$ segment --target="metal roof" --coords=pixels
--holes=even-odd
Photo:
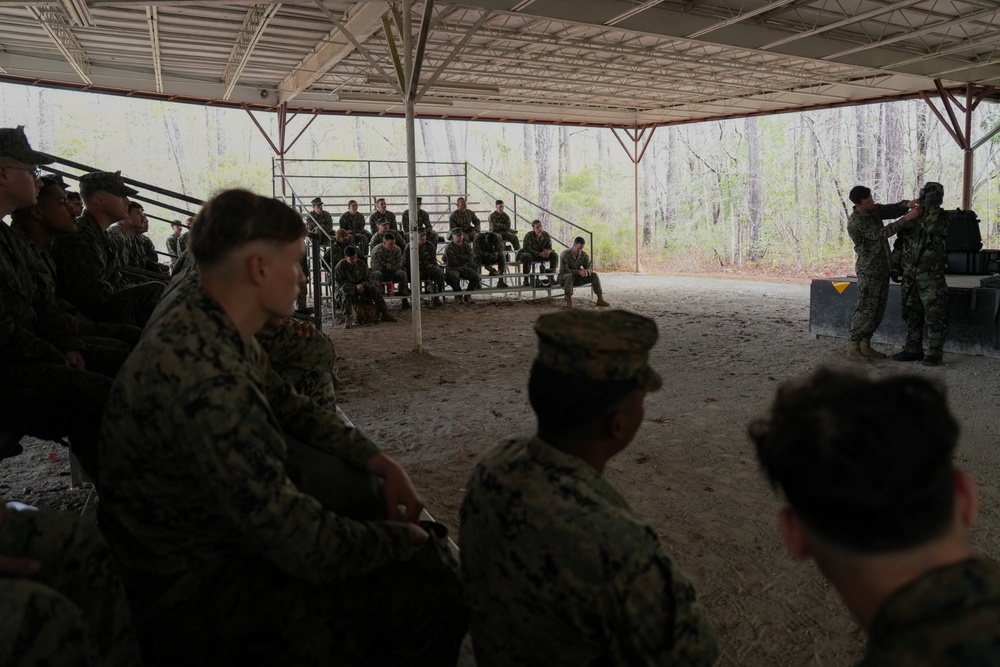
[[[417,115],[427,117],[629,126],[686,122],[908,97],[934,89],[937,78],[948,88],[967,83],[1000,87],[1000,2],[987,0],[482,0],[462,3],[434,2],[428,29]],[[391,50],[402,49],[400,3],[355,1],[233,2],[78,0],[27,3],[0,0],[0,80],[170,100],[267,108],[286,102],[288,109],[339,113],[403,115]],[[423,2],[414,2],[413,35],[418,33]]]

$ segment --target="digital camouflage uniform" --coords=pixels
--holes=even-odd
[[[162,283],[152,282],[129,286],[120,273],[122,265],[111,240],[91,214],[86,211],[77,219],[77,232],[57,238],[53,244],[52,253],[57,265],[57,293],[76,307],[89,318],[101,322],[115,322],[143,327],[165,287]]]
[[[329,259],[329,264],[331,268],[335,268],[340,261],[344,259],[344,252],[348,246],[355,247],[360,254],[362,250],[358,248],[349,240],[343,244],[335,240],[334,241],[330,248]],[[364,261],[363,259],[359,259],[359,261]]]
[[[546,273],[555,273],[558,261],[558,256],[553,249],[552,242],[548,232],[543,231],[540,237],[532,229],[523,237],[522,249],[518,256],[524,273],[530,273],[533,262],[541,262],[548,265]],[[545,249],[550,251],[548,258],[544,258],[541,254]]]
[[[511,219],[507,213],[494,211],[490,215],[488,219],[490,230],[501,236],[504,241],[511,243],[512,247],[515,251],[520,249],[520,244],[517,235],[512,229]]]
[[[189,230],[185,230],[180,236],[178,240],[178,249],[182,255],[188,248],[189,236]]]
[[[500,235],[494,233],[494,239],[492,245],[489,241],[486,233],[477,234],[473,242],[473,249],[474,259],[479,268],[486,268],[490,275],[503,274],[506,272],[506,264],[503,241]]]
[[[120,271],[127,282],[133,284],[140,284],[151,281],[169,282],[169,276],[159,270],[159,266],[156,261],[156,253],[151,240],[138,232],[129,234],[119,221],[109,226],[106,231],[116,251],[120,265]],[[149,255],[150,248],[152,252],[152,261]]]
[[[487,451],[475,465],[461,508],[462,577],[470,613],[470,629],[478,667],[553,666],[712,665],[718,653],[715,637],[698,604],[693,587],[662,548],[658,536],[591,464],[536,437],[507,440]],[[653,320],[619,310],[606,313],[567,311],[540,317],[534,328],[539,336],[537,363],[566,377],[565,392],[576,393],[575,377],[598,382],[634,380],[637,388],[652,392],[662,387],[662,379],[647,363],[658,334]]]
[[[890,205],[875,205],[874,209],[867,212],[853,211],[848,222],[848,233],[853,243],[856,254],[857,300],[850,328],[850,341],[870,339],[877,329],[883,317],[888,297],[889,277],[889,253],[888,238],[907,226],[907,222],[898,220],[883,227],[882,220],[893,218],[900,218],[909,211],[905,201]]]
[[[561,255],[559,261],[559,273],[558,280],[564,288],[566,297],[572,297],[574,287],[592,283],[594,292],[599,298],[603,293],[599,276],[591,270],[591,260],[585,251],[581,250],[578,256],[574,255],[571,249],[566,249]],[[590,271],[587,277],[580,276],[577,271],[581,268]]]
[[[471,244],[476,234],[481,231],[481,223],[475,213],[467,207],[464,211],[456,210],[451,213],[449,217],[449,225],[451,229],[461,229],[465,237],[466,243]]]
[[[0,525],[0,556],[33,558],[42,564],[38,572],[28,577],[0,574],[0,665],[38,667],[76,667],[84,665],[111,667],[140,667],[141,661],[124,588],[108,549],[95,524],[69,512],[7,511]]]
[[[430,220],[429,215],[426,211],[421,209],[417,211],[417,234],[421,231],[426,231],[428,240],[435,244],[439,242],[439,237],[437,233],[434,229]],[[405,243],[409,243],[410,237],[409,214],[409,209],[403,211],[402,218],[402,229],[405,236]]]
[[[175,262],[182,252],[179,246],[181,235],[172,233],[166,240],[166,246],[168,254],[171,256],[171,262]]]
[[[866,655],[857,667],[890,667],[905,666],[949,667],[990,666],[1000,664],[1000,565],[987,559],[970,559],[934,570],[897,591],[880,607],[870,626]]]
[[[404,251],[408,247],[407,240],[409,238],[398,232],[393,232],[388,229],[385,235],[381,233],[377,232],[372,236],[368,248],[368,253],[369,255],[378,247],[382,245],[387,234],[392,233],[396,241],[396,247]]]
[[[121,567],[144,651],[167,664],[410,665],[454,664],[465,627],[456,574],[433,540],[425,547],[411,547],[405,523],[352,520],[324,509],[317,499],[301,491],[288,475],[289,440],[294,438],[323,455],[337,457],[357,470],[379,451],[370,440],[312,401],[298,394],[270,368],[265,356],[254,356],[221,306],[208,293],[201,291],[168,311],[143,338],[116,381],[105,417],[101,444],[109,482],[101,490],[101,526]]]
[[[15,431],[50,440],[68,436],[84,468],[95,477],[97,472],[97,440],[101,414],[111,383],[109,379],[95,372],[76,370],[67,366],[65,353],[78,345],[57,304],[48,299],[38,280],[36,265],[30,259],[34,252],[24,236],[0,220],[0,372],[4,380],[0,383],[0,423],[5,431]]]
[[[372,234],[366,229],[365,218],[363,214],[359,212],[346,212],[339,218],[338,228],[346,230],[350,233],[352,239],[358,247],[365,247],[370,241]]]
[[[304,217],[306,223],[307,231],[320,239],[322,245],[328,245],[335,233],[334,222],[331,214],[325,210],[319,213],[312,211],[308,212]],[[325,232],[325,234],[318,232],[317,228]]]
[[[947,328],[948,291],[944,273],[947,261],[946,244],[948,218],[940,206],[941,197],[922,200],[923,212],[912,227],[897,236],[896,249],[899,253],[902,276],[901,285],[902,316],[908,327],[903,351],[912,352],[923,352],[923,332],[925,321],[927,326],[928,357],[941,356]]]
[[[394,246],[390,251],[383,243],[371,249],[371,271],[370,275],[373,282],[394,282],[398,291],[406,292],[408,281],[405,258],[403,252],[398,246]]]
[[[393,212],[387,209],[384,213],[377,210],[370,215],[368,220],[369,224],[369,230],[372,235],[376,233],[378,224],[383,221],[387,222],[391,231],[399,231],[399,229],[396,218]]]
[[[374,303],[380,312],[385,312],[387,309],[385,301],[380,291],[375,288],[371,279],[368,267],[359,259],[353,266],[345,259],[338,263],[334,270],[335,288],[334,297],[338,307],[345,309],[359,301],[369,301]],[[357,290],[357,285],[363,285],[363,292],[359,294]]]
[[[419,275],[421,280],[431,280],[438,294],[444,292],[445,276],[437,259],[436,246],[428,240],[424,244],[419,244],[417,249],[418,255]]]
[[[455,291],[461,291],[460,280],[464,279],[468,281],[468,290],[478,290],[481,286],[480,270],[473,257],[472,244],[465,242],[458,246],[453,240],[445,247],[444,256],[446,267],[445,274],[446,282]]]

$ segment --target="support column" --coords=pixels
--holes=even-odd
[[[921,92],[920,96],[929,106],[936,117],[963,151],[962,206],[964,210],[970,209],[972,202],[972,182],[974,163],[974,151],[1000,131],[1000,125],[994,128],[978,141],[972,142],[972,114],[986,96],[994,94],[1000,89],[990,86],[978,86],[966,83],[964,103],[942,85],[941,80],[934,80],[939,97],[946,113],[940,111],[928,94]],[[956,107],[964,116],[961,123],[955,111]]]
[[[656,126],[646,125],[648,126],[633,126],[620,128],[632,142],[632,149],[630,149],[618,134],[618,128],[613,126],[610,127],[615,137],[633,163],[634,169],[635,253],[635,272],[640,272],[639,208],[638,167],[651,141]],[[640,150],[640,142],[642,145]]]

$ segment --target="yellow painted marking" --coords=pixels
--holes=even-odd
[[[846,290],[851,283],[847,281],[831,281],[832,286],[841,294]]]

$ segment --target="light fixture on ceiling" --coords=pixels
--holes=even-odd
[[[380,95],[371,95],[360,93],[340,93],[336,96],[338,101],[345,102],[358,102],[382,104],[387,104],[391,106],[402,105],[402,100],[388,96]],[[417,104],[418,105],[452,106],[451,100],[439,100],[422,98]]]
[[[462,91],[474,92],[493,93],[495,94],[501,92],[497,86],[485,84],[453,82],[438,80],[431,85],[431,89],[438,89]],[[383,77],[369,77],[364,81],[368,85],[388,85],[388,81]]]
[[[85,0],[60,0],[60,4],[68,17],[72,25],[90,28],[97,27],[87,5]]]

